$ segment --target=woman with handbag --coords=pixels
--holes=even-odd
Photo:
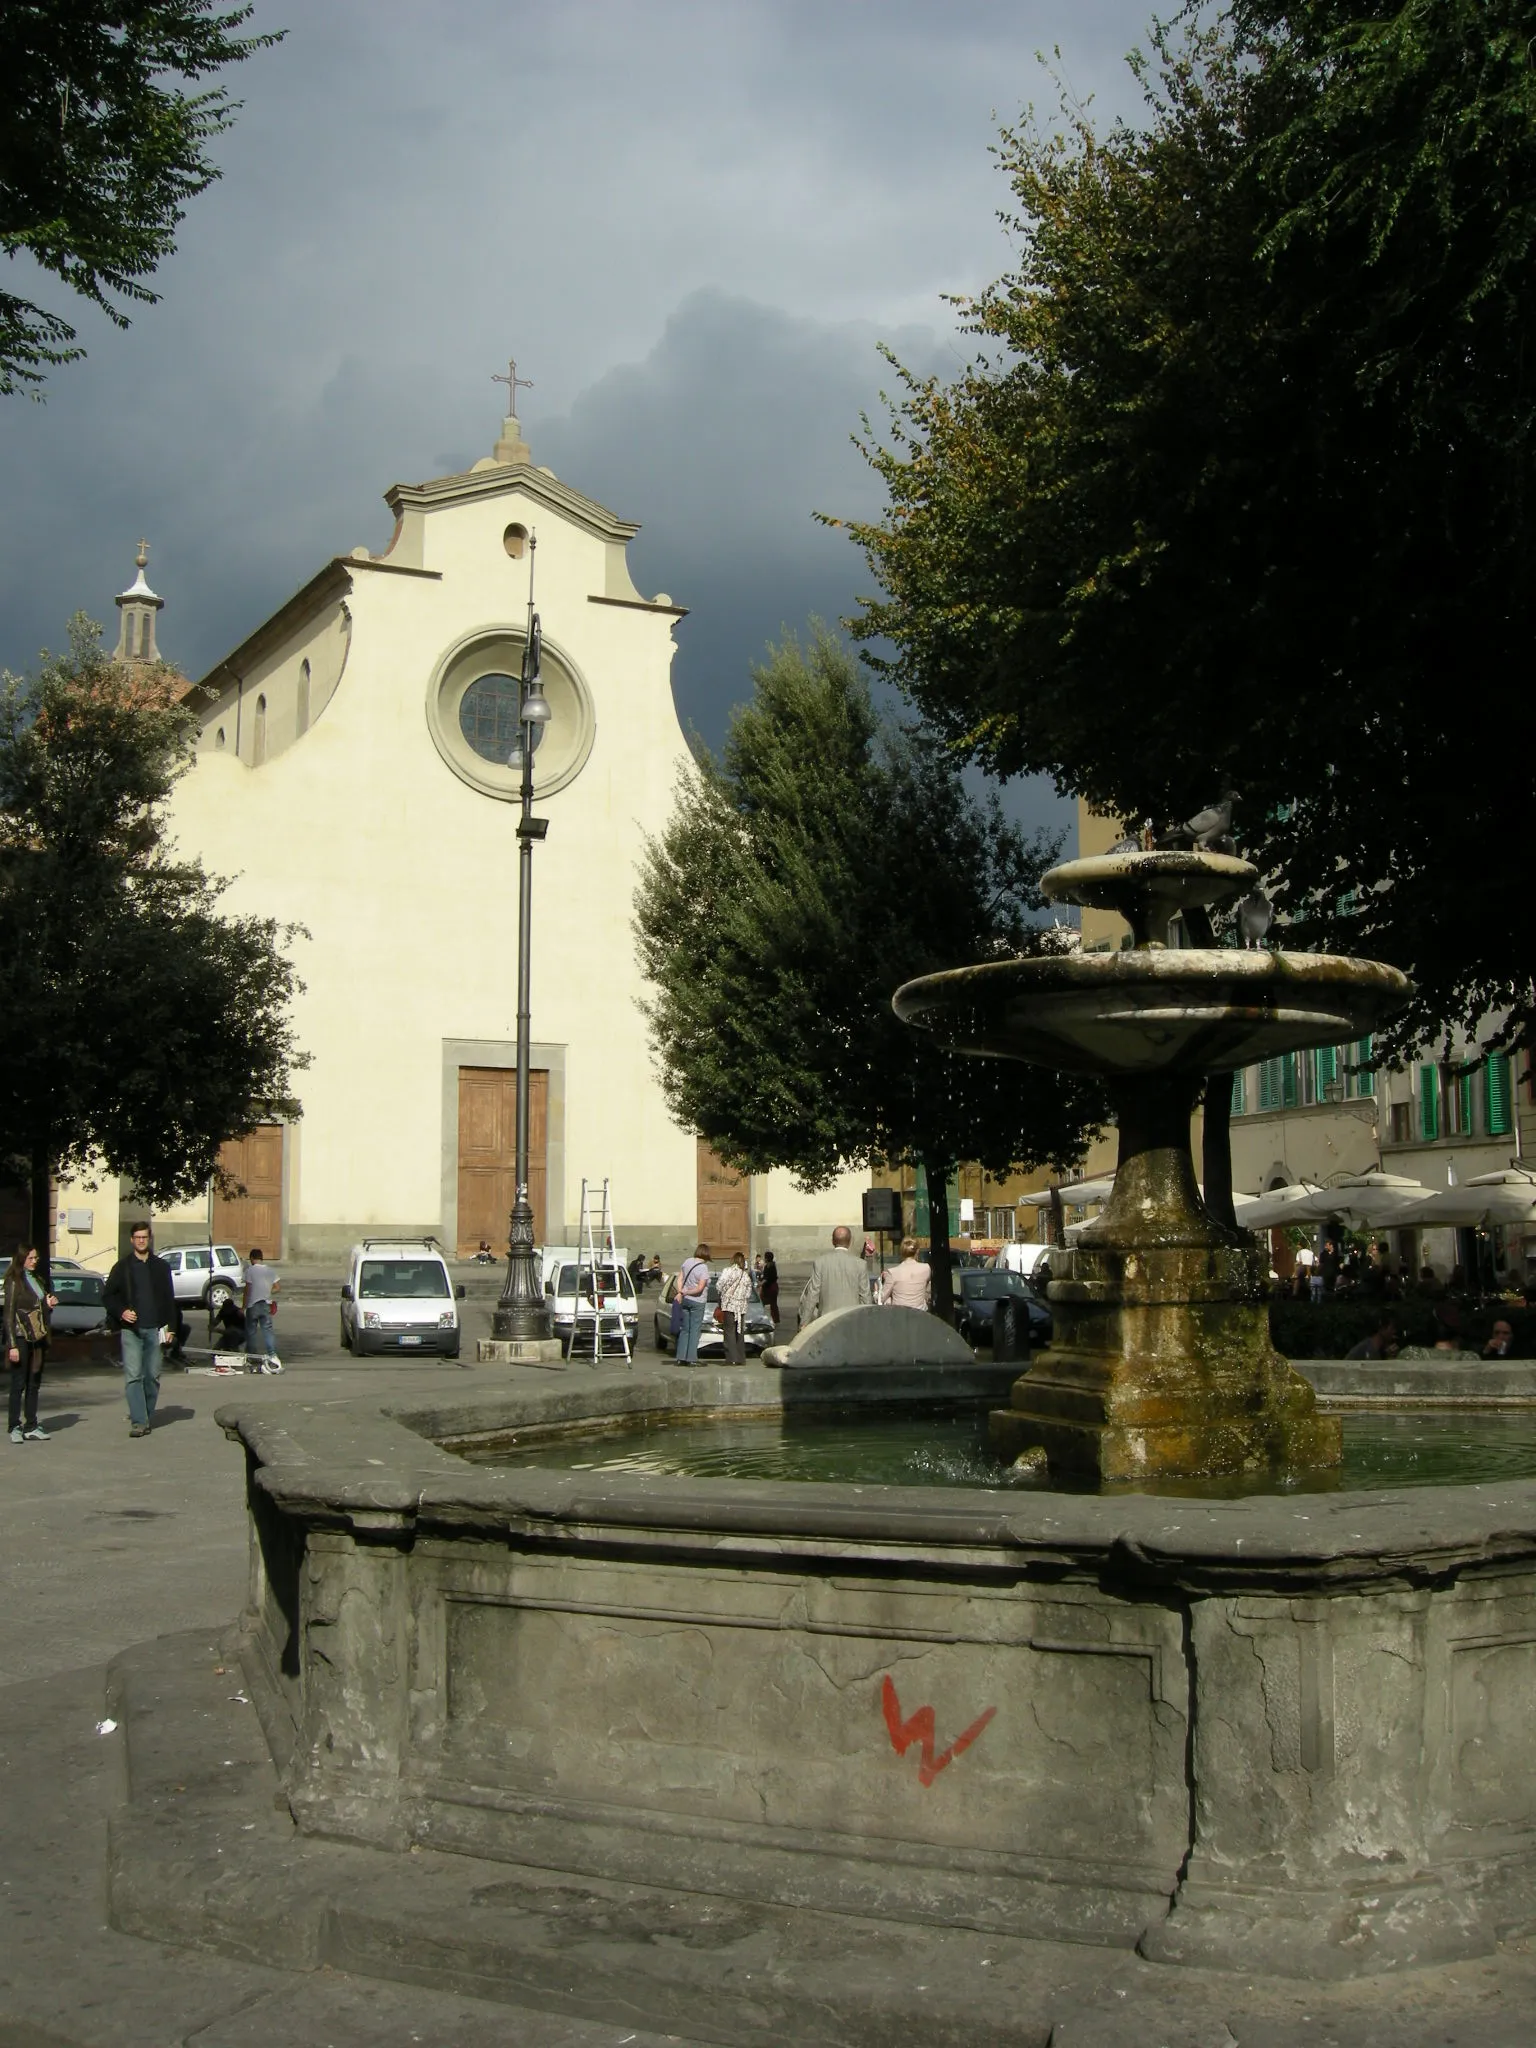
[[[710,1277],[708,1245],[700,1243],[690,1258],[683,1261],[677,1281],[677,1298],[682,1308],[681,1325],[676,1344],[675,1357],[678,1364],[697,1364],[698,1346],[704,1323]]]
[[[36,1273],[40,1253],[35,1246],[20,1246],[7,1270],[3,1292],[3,1324],[10,1370],[9,1407],[10,1440],[14,1443],[50,1440],[38,1421],[38,1399],[49,1339],[48,1311],[57,1305],[57,1296],[46,1292]]]

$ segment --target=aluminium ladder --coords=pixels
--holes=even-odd
[[[600,1192],[593,1191],[585,1177],[582,1183],[578,1249],[578,1272],[570,1357],[586,1356],[595,1367],[603,1361],[605,1336],[617,1336],[626,1365],[632,1367],[632,1351],[623,1306],[618,1258],[615,1248],[609,1180],[602,1180]],[[605,1286],[605,1277],[611,1273],[612,1287]]]

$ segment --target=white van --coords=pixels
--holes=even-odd
[[[638,1304],[624,1246],[598,1256],[595,1288],[592,1284],[592,1267],[576,1246],[543,1248],[541,1258],[545,1298],[551,1312],[555,1334],[569,1356],[579,1317],[588,1325],[587,1343],[594,1312],[600,1316],[604,1348],[622,1348],[622,1335],[627,1335],[632,1354],[638,1333]]]
[[[458,1301],[464,1298],[464,1286],[455,1286],[436,1239],[362,1240],[349,1254],[348,1276],[341,1289],[341,1344],[355,1355],[392,1352],[430,1353],[454,1359],[460,1355],[461,1333]]]
[[[1048,1258],[1052,1246],[1033,1242],[1011,1241],[1002,1245],[991,1263],[994,1269],[1016,1272],[1027,1278],[1035,1278],[1035,1269],[1041,1260]]]

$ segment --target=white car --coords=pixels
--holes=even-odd
[[[366,1240],[354,1246],[349,1256],[348,1278],[341,1290],[340,1328],[342,1346],[356,1355],[393,1352],[429,1353],[456,1359],[460,1354],[461,1330],[458,1303],[466,1295],[463,1285],[455,1286],[436,1240]]]
[[[159,1253],[171,1270],[175,1298],[179,1304],[204,1307],[216,1315],[227,1301],[241,1298],[244,1280],[244,1268],[238,1252],[232,1244],[184,1245]]]

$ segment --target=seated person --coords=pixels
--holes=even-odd
[[[1388,1316],[1382,1318],[1374,1332],[1362,1339],[1344,1354],[1347,1360],[1388,1359],[1396,1357],[1399,1351],[1399,1334],[1395,1318]]]
[[[487,1240],[481,1240],[477,1250],[473,1257],[473,1261],[477,1263],[494,1263],[494,1255]]]
[[[240,1302],[232,1297],[226,1297],[213,1319],[215,1342],[227,1349],[244,1349],[246,1338],[246,1319]]]
[[[1488,1340],[1482,1348],[1481,1357],[1486,1360],[1504,1359],[1511,1356],[1513,1344],[1513,1327],[1507,1319],[1499,1318],[1494,1323]]]

